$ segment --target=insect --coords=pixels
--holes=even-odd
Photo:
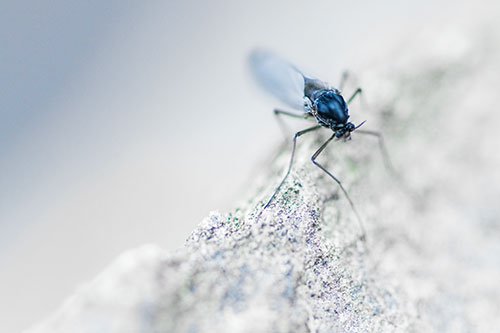
[[[333,132],[327,141],[323,143],[311,157],[312,162],[336,182],[344,194],[357,218],[362,232],[362,239],[365,239],[365,230],[359,213],[341,181],[317,161],[318,157],[332,140],[349,140],[353,131],[357,133],[375,136],[378,138],[384,161],[390,166],[387,152],[381,134],[374,131],[358,130],[365,122],[355,125],[348,121],[349,117],[348,106],[358,94],[362,93],[362,89],[358,87],[346,102],[341,92],[346,77],[344,73],[338,90],[323,81],[307,76],[295,66],[283,60],[272,53],[259,50],[252,53],[250,57],[250,64],[257,81],[268,91],[292,108],[304,111],[300,114],[277,109],[273,109],[276,116],[284,115],[297,118],[307,119],[313,117],[318,124],[295,133],[293,137],[293,146],[290,160],[286,174],[263,209],[270,205],[289,175],[293,164],[297,138],[305,134],[319,129],[323,127],[329,129]]]

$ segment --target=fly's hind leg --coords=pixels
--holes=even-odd
[[[359,93],[360,97],[363,95],[361,95],[363,91],[362,92],[362,88],[358,87],[348,100],[347,103],[348,104],[350,104]]]
[[[274,109],[273,112],[285,137],[285,139],[288,139],[288,134],[289,132],[286,125],[285,124],[282,120],[281,116],[283,115],[294,118],[303,119],[308,119],[309,115],[310,114],[306,113],[299,114],[279,109]]]
[[[339,90],[343,90],[345,83],[349,77],[349,73],[348,71],[344,71],[342,74],[341,79],[339,85]],[[355,91],[347,101],[347,104],[350,104],[359,93],[360,97],[362,93],[362,88],[358,87]]]
[[[338,88],[342,91],[346,81],[347,81],[347,80],[349,76],[349,72],[347,71],[343,71],[341,76],[341,80],[340,80]]]

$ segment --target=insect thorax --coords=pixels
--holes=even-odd
[[[319,125],[330,128],[330,124],[329,124],[322,119],[318,114],[317,111],[312,102],[308,97],[304,96],[304,109],[305,113],[312,115],[317,121]]]
[[[347,123],[349,117],[347,105],[339,90],[332,88],[315,91],[311,96],[304,96],[304,108],[305,112],[314,116],[320,125],[330,128],[335,131],[336,130],[344,127]]]

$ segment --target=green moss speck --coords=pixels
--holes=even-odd
[[[347,158],[346,161],[348,169],[352,172],[356,172],[358,169],[358,165],[359,167],[358,162],[351,158]]]

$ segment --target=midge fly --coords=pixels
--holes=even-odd
[[[293,65],[266,51],[255,51],[251,54],[250,61],[252,70],[259,83],[267,90],[289,106],[297,110],[304,110],[299,114],[276,109],[273,111],[277,116],[282,115],[304,119],[313,116],[318,124],[298,132],[294,134],[292,153],[287,172],[263,209],[268,207],[273,200],[290,173],[292,167],[295,151],[297,138],[302,135],[316,130],[324,126],[333,132],[330,138],[320,146],[311,158],[312,162],[323,171],[337,183],[349,202],[358,220],[362,233],[362,239],[366,236],[360,215],[357,211],[353,202],[340,180],[315,160],[333,139],[349,140],[352,132],[371,135],[378,137],[384,159],[390,168],[390,164],[382,138],[379,132],[358,130],[365,122],[356,125],[349,121],[348,104],[362,91],[359,87],[346,102],[340,90],[332,87],[320,80],[307,76]],[[343,75],[339,87],[341,90],[346,76]]]

